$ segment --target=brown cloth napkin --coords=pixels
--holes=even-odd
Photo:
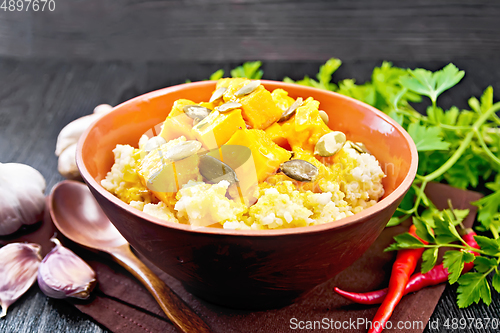
[[[264,311],[247,311],[224,308],[204,301],[187,292],[179,281],[158,269],[143,257],[138,256],[169,286],[216,332],[291,332],[307,327],[308,321],[312,326],[316,320],[322,325],[312,330],[305,329],[299,331],[310,332],[332,331],[353,332],[367,332],[367,327],[363,324],[374,317],[378,307],[355,304],[336,294],[333,289],[335,286],[350,291],[363,292],[387,287],[395,252],[384,253],[383,249],[391,243],[394,235],[407,231],[409,225],[401,225],[396,227],[387,228],[363,256],[347,269],[332,279],[318,286],[292,304],[283,308]],[[166,317],[151,295],[125,270],[113,262],[89,253],[78,251],[96,271],[99,284],[92,299],[87,302],[70,302],[113,332],[132,333],[176,332],[175,328]],[[390,319],[394,326],[399,321],[422,322],[420,328],[403,330],[407,332],[422,332],[430,317],[445,287],[445,284],[426,288],[416,293],[404,296]],[[471,212],[464,223],[468,227],[473,225],[477,208],[468,204],[481,198],[480,193],[456,189],[442,184],[428,184],[426,193],[438,208],[448,208],[448,197],[455,208],[469,208]],[[46,228],[50,228],[51,222],[46,220],[44,224]]]

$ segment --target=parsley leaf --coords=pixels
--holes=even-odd
[[[388,114],[388,116],[395,120],[399,125],[403,126],[404,116],[400,114],[394,110],[391,110]]]
[[[403,86],[419,94],[424,95],[429,97],[435,106],[437,98],[441,93],[457,84],[462,79],[465,74],[465,71],[459,71],[457,67],[450,63],[442,69],[433,73],[434,72],[419,68],[412,70],[407,70],[411,76],[402,77],[400,81]]]
[[[253,79],[258,80],[256,79],[261,79],[263,75],[263,71],[260,68],[262,64],[261,61],[257,61],[253,62],[246,62],[241,66],[236,67],[235,69],[231,70],[231,76],[234,78],[244,78]]]
[[[377,107],[377,94],[376,90],[373,85],[369,84],[361,85],[356,85],[354,79],[345,79],[339,82],[339,87],[337,92],[344,95],[357,99],[375,107]]]
[[[494,289],[498,292],[500,292],[500,271],[499,273],[497,270],[492,279],[492,285]]]
[[[482,256],[477,256],[474,261],[474,267],[476,271],[480,273],[484,273],[487,272],[493,268],[497,267],[497,261],[494,259]]]
[[[460,308],[464,308],[474,303],[478,303],[482,299],[488,306],[491,302],[491,293],[490,288],[485,276],[480,273],[466,273],[458,279],[459,286],[457,290],[458,295],[457,299],[457,303]]]
[[[218,80],[222,78],[224,74],[224,70],[222,69],[220,69],[218,70],[212,74],[211,75],[209,79],[210,80]]]
[[[488,255],[495,256],[499,256],[500,254],[500,239],[497,240],[493,239],[483,236],[474,236],[474,238],[481,249],[483,251]]]
[[[439,218],[434,219],[435,225],[434,231],[437,244],[446,244],[451,243],[456,241],[460,241],[460,237],[451,219],[445,214],[443,219]]]
[[[412,249],[424,247],[424,245],[420,240],[406,232],[406,233],[401,234],[394,237],[395,242],[385,249],[384,252],[403,249]]]
[[[413,223],[415,226],[417,230],[416,229],[416,234],[422,239],[430,243],[434,243],[435,242],[435,238],[432,232],[432,230],[430,226],[422,220],[418,218],[414,217],[413,219]]]
[[[473,254],[469,252],[457,251],[446,251],[443,257],[443,266],[448,269],[449,274],[448,279],[449,283],[452,284],[456,282],[459,278],[462,272],[465,262],[471,262],[476,258]]]
[[[340,67],[342,63],[340,60],[335,58],[330,58],[325,64],[321,66],[317,75],[317,79],[319,80],[319,84],[323,89],[330,90],[335,90],[336,86],[335,84],[331,83],[330,82],[332,78],[332,74]]]
[[[386,225],[386,227],[390,227],[399,225],[402,221],[400,221],[398,217],[394,216],[393,216]]]
[[[500,207],[500,191],[497,191],[472,203],[479,207],[478,220],[484,227],[489,228],[490,225],[494,217],[498,215]]]
[[[408,132],[414,141],[416,145],[418,151],[446,150],[450,147],[450,143],[443,141],[441,134],[441,130],[439,127],[431,126],[427,127],[418,123],[411,123],[408,127]]]
[[[325,64],[321,65],[318,73],[316,76],[318,81],[313,79],[306,75],[302,80],[294,81],[288,77],[284,77],[283,81],[287,83],[294,83],[326,90],[335,91],[337,90],[337,85],[331,82],[332,76],[335,71],[340,67],[342,63],[339,59],[335,58],[330,58]]]
[[[422,274],[424,274],[431,270],[435,265],[437,260],[438,254],[439,249],[436,247],[435,248],[431,248],[424,251],[422,255],[422,263],[421,270]]]
[[[478,113],[479,114],[481,114],[485,112],[490,108],[492,107],[493,103],[493,88],[489,85],[485,90],[480,98],[481,101],[479,102],[476,97],[471,97],[468,101],[468,103],[472,110]]]

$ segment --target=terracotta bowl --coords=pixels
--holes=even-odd
[[[379,161],[387,176],[384,180],[385,195],[378,203],[362,212],[341,220],[321,225],[281,230],[249,231],[237,231],[206,227],[194,230],[188,225],[166,222],[148,215],[127,205],[102,187],[100,183],[113,164],[113,148],[118,144],[129,144],[136,147],[141,135],[163,121],[169,112],[175,100],[185,98],[196,102],[209,100],[215,86],[215,81],[196,82],[170,87],[142,95],[117,106],[114,110],[92,125],[83,135],[78,144],[77,163],[84,180],[110,220],[135,249],[164,271],[176,278],[192,293],[211,302],[231,307],[246,308],[266,308],[284,305],[345,269],[363,254],[379,235],[409,188],[415,176],[418,162],[417,150],[411,138],[397,123],[381,112],[363,103],[335,93],[297,85],[263,80],[262,84],[269,90],[284,88],[294,98],[311,96],[320,102],[320,108],[328,113],[330,120],[329,125],[332,129],[343,131],[350,140],[363,142]]]

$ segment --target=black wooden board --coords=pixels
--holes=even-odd
[[[339,0],[169,0],[165,1],[117,0],[48,0],[56,5],[52,12],[47,5],[44,10],[25,9],[29,1],[24,2],[23,10],[0,9],[0,54],[6,56],[70,59],[117,60],[146,60],[233,61],[258,59],[267,60],[325,60],[332,56],[353,60],[385,59],[422,61],[464,58],[497,58],[500,51],[500,2],[493,0],[458,1],[446,0],[417,0],[411,1],[389,0],[365,1]]]

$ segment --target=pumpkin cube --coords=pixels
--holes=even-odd
[[[186,140],[182,137],[177,139],[170,141],[149,153],[142,158],[138,167],[137,172],[141,181],[156,197],[164,202],[170,207],[174,204],[175,194],[180,188],[190,180],[201,180],[201,176],[198,169],[199,161],[199,156],[195,154],[187,158],[178,161],[172,162],[165,159],[163,157],[169,149]]]
[[[292,153],[276,145],[263,130],[242,128],[244,129],[238,129],[226,144],[227,145],[240,145],[250,148],[252,154],[258,182],[262,182],[264,180],[270,175],[276,172],[282,163],[290,159]]]
[[[237,129],[246,127],[245,123],[242,117],[240,108],[229,112],[221,113],[214,111],[208,116],[193,127],[192,131],[196,139],[202,143],[204,147],[210,150],[221,146],[227,142],[235,132]]]
[[[245,122],[255,129],[265,129],[280,118],[283,112],[276,104],[273,99],[270,92],[261,85],[257,87],[254,91],[249,94],[239,97],[233,96],[236,92],[247,84],[252,81],[244,78],[227,78],[219,80],[216,87],[228,87],[227,91],[223,95],[224,102],[236,101],[242,104],[242,115]]]
[[[274,90],[271,94],[272,98],[275,103],[282,111],[286,111],[295,101],[294,99],[288,96],[288,92],[283,89],[278,88]]]
[[[277,144],[281,147],[287,149],[291,148],[290,147],[290,146],[285,135],[285,133],[279,123],[273,123],[272,125],[265,129],[266,134],[267,134],[272,141]]]
[[[172,108],[164,123],[163,124],[162,129],[159,135],[164,138],[167,142],[171,140],[176,139],[183,136],[190,140],[194,139],[194,135],[193,135],[191,130],[193,122],[193,119],[189,117],[184,113],[183,106],[197,104],[189,100],[183,99],[179,99],[174,103]]]
[[[251,93],[240,98],[239,102],[242,104],[242,116],[251,127],[255,129],[265,129],[280,118],[283,112],[274,102],[270,92],[261,85]]]
[[[297,109],[294,115],[288,120],[282,123],[281,127],[287,140],[293,151],[302,149],[312,154],[314,152],[314,148],[319,139],[324,135],[331,132],[331,130],[324,122],[320,116],[318,108],[319,108],[319,102],[310,97]]]

